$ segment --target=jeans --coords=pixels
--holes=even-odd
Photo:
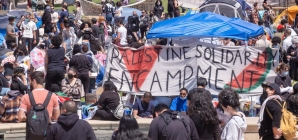
[[[106,16],[106,21],[111,24],[112,23],[112,19],[113,19],[112,13],[107,13]]]
[[[6,94],[9,90],[10,92],[10,88],[2,87],[2,89],[0,95],[1,96],[7,95]]]
[[[31,52],[33,48],[33,38],[23,38],[22,40],[22,44],[26,44],[27,41],[28,43],[28,51]]]
[[[12,43],[16,43],[16,40],[12,41],[6,40],[7,49],[12,49]]]
[[[8,5],[2,5],[2,10],[8,10],[8,8],[9,2]]]

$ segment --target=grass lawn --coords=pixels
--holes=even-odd
[[[167,12],[168,0],[162,0],[162,3],[164,7],[164,11]],[[69,5],[68,8],[71,13],[73,13],[74,8],[75,9],[73,5]],[[55,9],[61,9],[62,5],[61,7],[61,4],[55,4]],[[92,2],[96,3],[100,3],[102,1],[100,0],[92,0]],[[137,1],[135,0],[130,0],[130,4],[134,3]],[[120,0],[114,0],[115,3],[119,1]]]

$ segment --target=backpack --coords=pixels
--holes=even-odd
[[[115,110],[112,110],[106,106],[113,114],[117,119],[121,119],[123,117],[124,111],[124,105],[122,99],[123,98],[121,98],[119,93],[116,93],[119,95],[120,101],[119,99],[119,104],[116,108]]]
[[[165,111],[165,112],[159,115],[162,119],[163,117],[163,119],[166,124],[167,125],[163,127],[162,132],[163,132],[161,137],[163,137],[160,139],[164,139],[163,140],[167,138],[167,128],[169,124],[173,121],[177,120],[181,121],[184,125],[188,135],[188,139],[186,140],[190,140],[191,139],[190,132],[189,128],[186,122],[184,117],[179,113],[181,112],[173,111]]]
[[[99,23],[99,34],[104,34],[104,28],[105,28],[103,23]]]
[[[296,116],[291,113],[291,112],[287,110],[286,103],[285,101],[283,104],[283,105],[279,102],[276,99],[275,101],[281,106],[282,110],[282,114],[281,119],[280,128],[282,131],[282,135],[283,135],[285,139],[290,140],[296,137],[296,132],[297,130],[296,125],[297,119],[296,121]],[[273,117],[271,113],[269,111],[267,107],[266,106],[266,110],[269,115],[272,120],[273,118]]]
[[[47,110],[47,107],[52,95],[52,93],[50,92],[48,92],[47,96],[43,104],[36,104],[32,92],[29,92],[28,94],[29,96],[31,107],[27,114],[26,129],[26,139],[30,140],[33,139],[44,139],[46,136],[47,131],[50,121],[49,114]]]

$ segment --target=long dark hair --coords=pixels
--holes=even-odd
[[[146,140],[149,138],[146,138],[144,134],[139,130],[139,126],[135,118],[131,115],[124,115],[120,120],[118,131],[118,133],[116,137],[116,140]]]
[[[297,104],[298,104],[298,83],[296,83],[293,87],[294,93],[289,96],[288,99],[289,101],[294,103]]]
[[[205,91],[199,91],[193,94],[193,98],[189,108],[189,114],[191,119],[193,120],[199,134],[201,134],[205,131],[207,130],[209,134],[210,133],[214,133],[219,123],[219,122],[216,110],[215,109],[212,102],[210,100],[209,94],[207,90],[203,90]]]
[[[103,86],[104,87],[104,91],[110,91],[111,90],[115,92],[118,92],[117,88],[112,81],[106,81]]]

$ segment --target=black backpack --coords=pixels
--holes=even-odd
[[[189,128],[186,122],[184,117],[179,113],[181,112],[173,111],[166,111],[159,115],[159,116],[165,120],[163,121],[167,124],[162,128],[162,134],[161,138],[158,139],[165,140],[167,137],[167,130],[168,124],[169,124],[173,121],[177,120],[181,121],[184,125],[188,135],[188,139],[186,140],[190,140],[191,139],[190,132]]]
[[[29,92],[28,94],[29,96],[31,107],[27,114],[26,129],[26,140],[43,140],[46,136],[47,131],[50,121],[49,114],[47,110],[47,107],[52,95],[52,93],[50,92],[48,92],[47,96],[43,104],[36,104],[32,92]]]

